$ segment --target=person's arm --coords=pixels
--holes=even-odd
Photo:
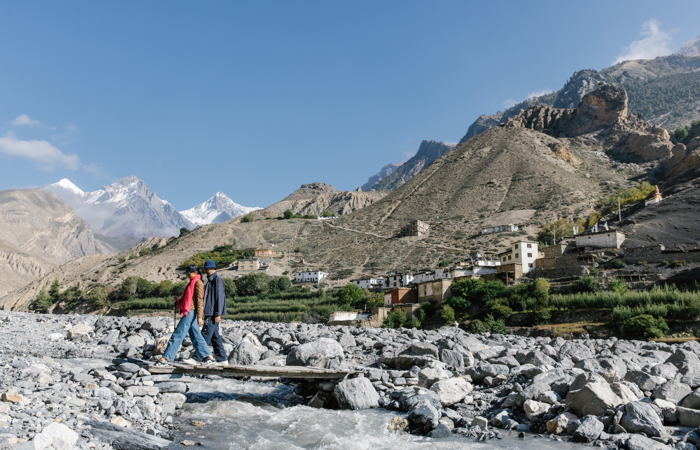
[[[193,297],[197,318],[198,325],[201,326],[203,325],[204,295],[204,286],[200,279],[195,283],[195,291]]]
[[[215,291],[217,302],[216,307],[214,313],[214,323],[219,323],[221,316],[226,314],[226,303],[224,285],[222,279],[219,277],[216,284],[216,291]]]

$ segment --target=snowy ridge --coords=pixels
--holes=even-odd
[[[222,192],[217,192],[214,196],[205,202],[187,210],[181,212],[182,215],[196,226],[200,226],[215,223],[220,223],[261,208],[257,207],[245,207],[234,202]]]

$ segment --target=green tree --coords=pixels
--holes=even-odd
[[[48,292],[48,294],[52,303],[58,303],[61,299],[60,290],[59,292],[60,287],[60,283],[56,278],[52,284]]]
[[[663,318],[656,318],[651,315],[646,314],[633,317],[625,321],[624,325],[625,331],[634,337],[642,337],[647,339],[656,338],[661,338],[670,331],[668,326]]]
[[[675,130],[674,134],[674,138],[678,141],[682,141],[684,139],[688,136],[688,130],[684,127],[680,127]]]
[[[49,307],[52,303],[50,295],[46,291],[45,289],[42,289],[35,300],[32,303],[32,307],[35,311],[40,312],[45,312]]]
[[[283,212],[284,219],[290,219],[294,217],[294,214],[291,209],[288,209]]]
[[[492,333],[501,334],[506,334],[507,332],[504,320],[502,319],[495,320],[492,315],[487,315],[485,321],[486,325]]]
[[[146,298],[150,296],[153,291],[153,285],[147,280],[142,278],[138,278],[136,285],[135,293],[136,297],[141,298]]]
[[[106,286],[99,286],[94,288],[89,292],[88,297],[88,301],[93,308],[97,309],[101,309],[110,306],[110,297],[113,292],[113,288],[108,285]]]
[[[180,297],[184,291],[188,283],[185,281],[181,281],[173,285],[173,287],[171,293],[172,296]]]
[[[254,217],[252,213],[252,212],[245,215],[241,218],[241,223],[247,223],[252,222],[254,221]]]
[[[280,277],[275,277],[270,280],[269,287],[270,292],[274,293],[285,292],[291,290],[292,286],[292,282],[288,277],[284,276],[278,276]]]
[[[622,279],[612,279],[608,284],[608,285],[612,291],[619,293],[617,294],[623,295],[627,293],[628,291],[628,287],[626,282]]]
[[[234,280],[230,278],[222,278],[222,283],[223,281],[224,287],[225,297],[228,299],[234,299],[237,293],[237,289],[236,284]]]
[[[352,283],[349,283],[342,287],[338,291],[338,300],[342,305],[348,306],[365,298],[365,295],[362,290],[356,285]]]
[[[454,309],[450,306],[444,303],[441,309],[441,316],[445,321],[448,324],[453,324],[455,320],[455,316]]]
[[[179,237],[182,237],[187,235],[191,233],[191,232],[188,228],[184,227],[182,227],[179,232]]]
[[[576,284],[576,287],[579,292],[596,292],[598,289],[598,281],[596,278],[589,276],[581,276]]]
[[[334,217],[335,215],[335,214],[327,210],[323,212],[322,216],[325,217]]]
[[[407,319],[406,313],[400,309],[399,311],[395,311],[391,313],[384,319],[382,327],[385,328],[390,328],[397,329],[401,327],[406,323]]]
[[[561,240],[561,238],[573,236],[573,232],[574,222],[572,222],[567,219],[560,219],[553,223],[549,222],[545,224],[538,234],[537,237],[538,241],[544,244],[552,245],[554,241],[554,237],[556,236],[557,242]]]
[[[126,257],[122,256],[119,256],[118,261],[120,263],[124,263],[126,261]]]
[[[254,296],[267,293],[269,289],[269,285],[270,277],[265,273],[260,272],[256,273],[252,273],[244,275],[235,280],[237,294],[241,296]]]
[[[369,310],[379,307],[383,307],[384,305],[384,295],[381,293],[375,293],[370,296],[366,301],[365,307]]]
[[[135,276],[129,276],[123,280],[119,290],[119,299],[124,301],[135,297],[139,278]]]
[[[173,283],[169,280],[162,280],[154,289],[154,295],[160,297],[170,297],[173,287]]]

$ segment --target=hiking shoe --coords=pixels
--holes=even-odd
[[[211,358],[208,358],[203,361],[202,361],[200,365],[205,366],[213,366],[218,365],[217,361],[215,359]]]
[[[190,365],[197,365],[201,364],[197,361],[191,358],[187,358],[187,359],[182,360],[182,363]]]
[[[167,362],[166,362],[159,361],[154,364],[154,367],[170,367],[171,365]]]
[[[229,364],[227,360],[222,360],[224,361],[217,361],[215,364],[219,366],[228,366],[228,364]]]

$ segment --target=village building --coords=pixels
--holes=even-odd
[[[645,206],[656,204],[662,201],[664,199],[663,198],[659,190],[658,186],[655,186],[655,190],[653,194],[647,199],[645,201]]]
[[[336,311],[330,314],[327,326],[344,325],[360,325],[363,321],[367,321],[373,315],[369,313],[357,312]]]
[[[414,279],[413,275],[407,273],[399,274],[395,272],[391,272],[387,277],[387,282],[386,287],[390,288],[403,287],[407,286],[412,283]]]
[[[482,229],[481,234],[488,234],[504,232],[514,232],[519,230],[518,226],[512,225],[513,224],[510,224],[506,225],[502,225],[488,228]]]
[[[414,304],[418,302],[417,289],[414,289],[398,287],[384,294],[384,307],[390,307],[399,304]]]
[[[441,303],[445,300],[451,297],[451,290],[452,280],[448,279],[437,279],[439,280],[429,281],[418,284],[418,303],[433,302]]]
[[[362,289],[366,289],[370,290],[375,289],[380,289],[384,287],[385,281],[382,277],[365,277],[357,279],[350,280],[350,282],[358,286]]]
[[[260,269],[262,265],[260,260],[257,258],[252,258],[248,259],[240,259],[237,261],[238,265],[238,271],[256,271]]]
[[[615,230],[607,230],[605,231],[594,232],[581,234],[574,236],[576,247],[603,248],[614,248],[619,249],[625,240],[625,234]]]
[[[412,236],[423,236],[428,234],[429,229],[430,225],[428,223],[417,220],[415,220],[402,227],[400,233],[401,237]]]
[[[509,266],[514,264],[522,266],[519,270],[522,274],[527,273],[534,269],[536,261],[538,257],[538,243],[531,241],[518,241],[510,245],[509,249],[498,255],[500,262],[500,267],[502,268],[507,265]],[[499,272],[506,272],[511,269],[500,269]]]
[[[295,278],[295,282],[300,283],[310,282],[311,283],[317,283],[329,276],[329,274],[318,270],[315,271],[307,271],[301,272],[296,274]]]

